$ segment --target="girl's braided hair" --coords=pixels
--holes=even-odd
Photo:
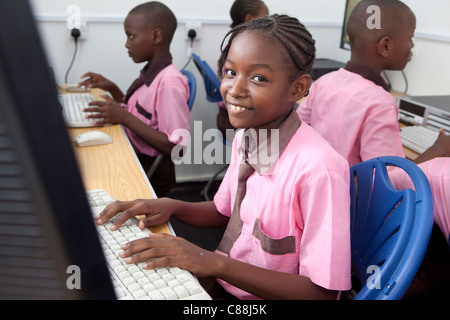
[[[292,80],[303,74],[311,73],[313,64],[315,57],[315,42],[312,36],[306,28],[298,19],[284,15],[273,14],[273,15],[264,17],[239,25],[228,32],[221,45],[221,55],[218,62],[218,75],[220,79],[223,77],[223,66],[228,55],[230,47],[235,37],[245,31],[256,31],[260,32],[264,35],[278,40],[286,50],[287,60],[294,64],[295,67],[291,75]],[[227,40],[227,46],[223,46]]]

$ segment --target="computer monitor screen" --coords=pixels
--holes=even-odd
[[[348,50],[350,50],[350,44],[347,32],[347,27],[348,19],[350,15],[354,8],[361,0],[346,0],[346,1],[343,24],[340,44],[340,48]]]
[[[57,98],[57,93],[29,3],[24,0],[1,0],[0,5],[0,299],[115,299],[115,294],[87,199],[72,145]]]

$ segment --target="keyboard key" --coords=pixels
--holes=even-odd
[[[189,296],[190,294],[187,289],[183,286],[177,286],[173,288],[173,289],[180,299],[181,298],[185,298]]]
[[[169,287],[166,287],[160,290],[160,291],[162,295],[163,295],[166,300],[174,300],[178,298],[177,294]]]
[[[192,294],[197,294],[201,292],[201,290],[200,286],[192,281],[188,281],[184,283],[185,288]]]
[[[149,299],[156,300],[164,300],[164,296],[157,290],[154,290],[150,292],[149,291],[148,296],[151,298]]]

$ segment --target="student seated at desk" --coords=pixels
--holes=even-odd
[[[150,180],[157,196],[163,196],[175,183],[175,176],[174,165],[170,157],[173,147],[178,144],[187,142],[172,138],[172,133],[178,128],[190,130],[190,115],[187,103],[189,92],[188,84],[185,78],[172,62],[170,46],[177,24],[176,18],[170,9],[163,4],[155,1],[139,5],[130,11],[125,20],[124,26],[127,37],[126,47],[130,56],[135,63],[147,62],[139,77],[130,87],[125,95],[121,91],[116,84],[100,75],[90,72],[83,74],[81,78],[89,77],[78,85],[90,88],[100,88],[111,93],[113,99],[107,96],[103,96],[106,101],[95,101],[90,103],[91,107],[84,110],[99,113],[101,119],[98,124],[118,123],[123,125],[130,141],[146,173],[159,153],[165,154],[164,159]]]
[[[388,86],[380,75],[383,70],[402,70],[411,59],[416,21],[414,13],[403,2],[390,0],[364,0],[355,7],[349,18],[347,31],[350,39],[351,49],[351,59],[344,68],[321,77],[314,84],[310,93],[297,110],[301,119],[309,124],[324,137],[331,145],[336,150],[348,160],[350,166],[369,159],[385,155],[405,157],[400,135],[398,120],[398,109],[395,98],[390,94]],[[450,182],[448,170],[450,166],[450,138],[442,129],[436,143],[414,160],[426,174],[432,189],[434,200],[435,221],[449,240],[450,218]],[[366,9],[372,5],[380,6],[381,29],[369,29],[366,24],[371,15]],[[402,172],[393,170],[390,177],[397,188],[402,189],[412,187],[411,182]]]
[[[314,40],[306,29],[297,19],[286,16],[273,15],[239,25],[226,36],[227,44],[222,50],[219,65],[222,75],[221,94],[226,104],[232,125],[243,129],[238,132],[233,142],[231,163],[213,201],[189,203],[166,198],[111,203],[96,220],[100,225],[120,212],[113,230],[135,215],[148,215],[140,223],[140,227],[159,224],[168,220],[171,216],[185,223],[199,227],[228,226],[216,252],[206,251],[181,238],[160,234],[152,234],[147,238],[134,241],[124,246],[121,256],[131,263],[146,261],[145,269],[166,265],[176,266],[186,269],[199,276],[217,278],[222,288],[235,297],[242,299],[336,299],[340,290],[348,290],[351,286],[350,267],[350,228],[349,169],[347,161],[329,146],[325,140],[300,119],[294,109],[296,102],[305,95],[311,84],[310,74],[315,54]],[[272,144],[276,146],[277,155],[270,161],[263,157],[269,149],[273,150]]]

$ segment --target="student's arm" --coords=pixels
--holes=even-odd
[[[168,221],[172,216],[178,220],[192,226],[201,227],[220,227],[225,226],[228,222],[229,218],[220,214],[212,201],[204,202],[195,202],[191,203],[168,198],[153,199],[126,201],[116,201],[106,207],[104,211],[100,213],[96,219],[98,224],[102,224],[114,217],[121,212],[122,214],[116,219],[115,223],[114,230],[120,227],[124,222],[133,217],[138,216],[145,216],[140,223],[141,228],[158,225]]]
[[[360,150],[360,155],[361,161],[364,161],[385,155],[404,157],[404,152],[400,136],[400,132],[398,122],[398,115],[395,106],[388,104],[376,106],[367,111],[364,122],[361,128],[359,136]]]
[[[221,279],[252,294],[265,299],[337,299],[337,292],[325,289],[312,283],[309,278],[295,274],[287,274],[258,267],[232,259],[223,255],[205,250],[183,239],[164,234],[152,234],[147,238],[136,240],[125,245],[121,257],[125,259],[127,263],[135,263],[151,260],[143,268],[150,269],[165,266],[176,266],[186,269],[200,277],[213,277]]]
[[[130,113],[126,111],[126,114],[124,114],[120,123],[131,130],[148,144],[160,152],[166,155],[170,156],[172,151],[176,144],[170,142],[168,136],[164,133],[153,128],[147,125]]]
[[[440,129],[439,135],[435,143],[428,149],[423,153],[417,157],[414,161],[417,164],[439,157],[450,157],[450,136],[447,136],[444,130]]]
[[[148,126],[129,112],[121,107],[116,101],[105,95],[101,95],[104,101],[96,101],[90,102],[88,108],[83,109],[84,112],[93,112],[93,115],[87,115],[86,118],[98,118],[102,119],[94,123],[100,125],[107,124],[121,124],[128,128],[145,141],[146,143],[162,153],[170,156],[175,144],[169,141],[168,136],[164,133],[152,128]]]

